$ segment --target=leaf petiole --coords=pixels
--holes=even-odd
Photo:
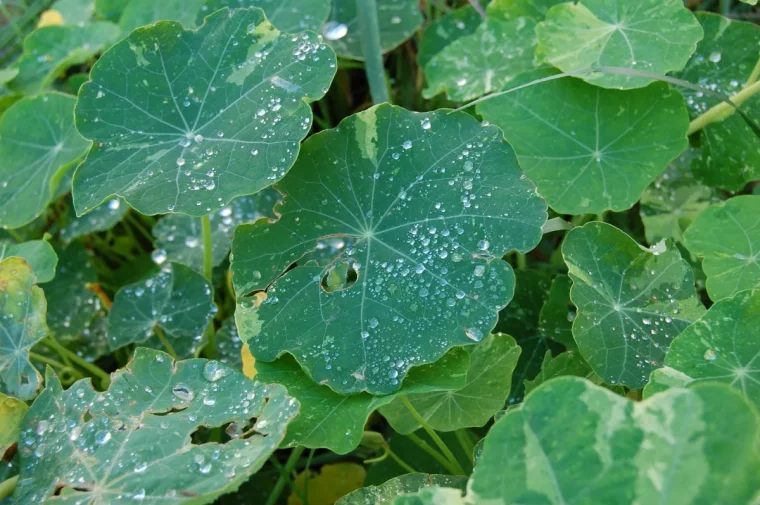
[[[390,101],[386,80],[380,36],[377,5],[376,0],[355,0],[359,21],[361,45],[365,61],[365,71],[368,80],[373,103],[378,104]]]
[[[201,218],[201,225],[203,248],[203,269],[204,275],[213,289],[213,247],[211,229],[210,217],[206,215]],[[213,357],[215,354],[215,334],[214,321],[212,317],[206,330],[208,343],[205,347],[205,352],[207,357]]]
[[[156,326],[153,329],[159,339],[166,350],[172,357],[175,360],[179,360],[175,350],[166,337],[163,331],[160,327]]]
[[[62,345],[52,338],[46,338],[43,343],[54,350],[63,358],[68,359],[100,380],[102,388],[107,388],[110,384],[110,376],[98,366],[88,362],[67,348]]]
[[[302,445],[294,448],[283,467],[275,460],[273,455],[270,460],[280,473],[280,476],[265,503],[265,505],[274,505],[278,500],[286,484],[290,484],[294,489],[290,476],[305,448]]]
[[[458,471],[451,462],[432,447],[424,440],[413,433],[407,435],[407,438],[443,466],[446,470],[452,474],[457,474]]]
[[[470,437],[469,431],[463,428],[455,431],[455,434],[460,445],[464,451],[472,462],[474,458],[474,452],[475,446]]]
[[[406,396],[401,396],[402,403],[406,406],[412,416],[421,426],[435,443],[447,459],[448,459],[455,474],[465,475],[465,472],[449,448],[436,432],[429,426],[425,420],[413,406]]]

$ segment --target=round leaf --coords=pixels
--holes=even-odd
[[[538,332],[544,340],[548,339],[556,341],[570,350],[578,348],[572,336],[572,324],[576,316],[576,310],[570,299],[571,280],[565,275],[559,275],[553,279],[548,296],[540,310]]]
[[[296,158],[300,142],[310,130],[312,116],[308,102],[319,98],[325,93],[335,72],[335,56],[327,46],[320,43],[316,34],[281,35],[258,9],[221,10],[211,15],[197,31],[186,30],[176,22],[162,22],[137,30],[113,47],[94,65],[90,81],[81,88],[76,110],[77,126],[83,135],[96,141],[87,158],[77,169],[73,183],[75,208],[80,215],[92,209],[115,194],[146,215],[174,211],[199,217],[221,209],[237,196],[256,193],[284,175]]]
[[[44,240],[37,240],[16,244],[0,240],[0,261],[6,258],[13,257],[19,257],[24,259],[31,268],[36,278],[37,282],[43,283],[51,281],[54,277],[58,260],[56,253],[50,243]]]
[[[64,243],[69,243],[77,238],[98,232],[106,231],[112,228],[124,218],[130,208],[118,198],[114,198],[97,207],[91,212],[81,217],[77,217],[72,206],[68,207],[66,218],[66,223],[61,230],[61,238]]]
[[[276,187],[284,196],[277,223],[261,221],[238,228],[233,244],[232,277],[238,295],[268,288],[262,305],[240,297],[236,318],[241,335],[259,361],[272,361],[284,352],[292,353],[312,378],[343,394],[363,391],[384,395],[396,390],[410,367],[435,361],[451,347],[479,341],[493,329],[497,313],[513,296],[513,272],[501,258],[510,249],[531,250],[539,240],[547,209],[532,184],[523,177],[511,150],[495,127],[484,127],[469,115],[439,111],[419,115],[391,105],[381,105],[345,119],[339,127],[308,138],[296,165]],[[348,238],[355,242],[336,256],[331,266],[322,267],[312,263],[285,272],[290,265],[327,238]],[[344,284],[327,288],[329,273],[339,271]]]

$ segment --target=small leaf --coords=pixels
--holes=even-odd
[[[284,352],[294,355],[312,378],[342,394],[365,391],[384,395],[397,390],[409,367],[436,361],[451,347],[479,341],[493,329],[497,312],[512,298],[513,276],[510,266],[500,258],[510,249],[531,250],[539,240],[546,217],[545,206],[530,182],[524,179],[511,150],[495,127],[485,127],[467,114],[442,111],[420,114],[389,105],[380,105],[345,119],[339,127],[308,138],[296,165],[276,188],[285,196],[276,210],[281,217],[274,224],[263,220],[239,227],[233,243],[232,278],[239,297],[236,318],[241,335],[258,361],[272,361]],[[322,267],[312,263],[286,271],[290,265],[328,238],[350,238],[353,244],[334,257],[333,266]],[[338,290],[322,285],[333,268],[348,267],[345,282]],[[242,295],[267,288],[267,297],[260,306]]]
[[[257,7],[262,9],[271,23],[279,30],[288,33],[308,30],[319,32],[328,17],[330,6],[330,0],[207,0],[201,10],[197,24],[201,24],[203,17],[223,7],[238,8]]]
[[[538,387],[552,379],[557,377],[572,376],[585,378],[597,385],[603,386],[604,382],[599,376],[595,374],[591,368],[576,350],[561,353],[553,358],[549,352],[545,355],[541,370],[534,380],[525,380],[525,393],[526,395]],[[624,395],[625,391],[622,386],[616,386],[609,389]]]
[[[47,302],[42,290],[36,285],[36,279],[30,267],[23,258],[14,257],[3,260],[0,264],[0,336],[0,391],[23,400],[28,400],[34,397],[40,381],[39,374],[29,361],[29,351],[38,342],[47,335],[48,329],[45,320]]]
[[[466,486],[466,476],[455,476],[415,473],[409,473],[389,480],[377,486],[369,486],[356,490],[337,501],[335,505],[375,505],[383,503],[390,503],[396,497],[417,492],[423,489],[431,487],[447,487],[454,488],[464,491]]]
[[[637,202],[648,185],[663,171],[667,164],[687,148],[688,115],[681,95],[664,84],[656,83],[642,89],[626,91],[605,90],[572,78],[563,78],[528,87],[489,100],[477,106],[477,110],[483,117],[503,130],[506,139],[514,148],[522,167],[552,208],[561,214],[600,213],[607,210],[621,211],[629,209]],[[522,76],[510,82],[506,89],[557,74],[552,70],[539,70]],[[551,139],[551,142],[536,142],[536,139]]]
[[[4,455],[8,448],[17,442],[23,419],[28,409],[27,404],[16,398],[0,393],[0,424],[4,428],[0,432],[0,455]]]
[[[568,0],[492,0],[488,7],[487,11],[490,18],[506,20],[516,19],[522,17],[532,19],[537,22],[544,20],[550,8]]]
[[[577,3],[567,2],[554,6],[546,14],[546,19],[539,25],[537,30],[539,41],[537,55],[564,72],[590,69],[601,66],[622,67],[661,75],[682,69],[703,37],[703,31],[691,12],[683,4],[682,0],[639,0],[635,2],[619,2],[615,0],[583,0]],[[578,75],[591,84],[608,88],[627,89],[645,86],[652,82],[653,78],[595,72]]]
[[[337,500],[351,492],[361,488],[366,476],[366,470],[360,464],[346,462],[323,465],[318,472],[307,470],[298,474],[294,481],[295,487],[288,498],[288,505],[300,505],[304,503],[299,496],[308,490],[308,504],[313,505],[333,505]]]
[[[317,34],[283,35],[268,22],[260,9],[221,10],[207,17],[204,25],[194,32],[175,22],[162,22],[139,29],[110,49],[94,66],[90,81],[81,88],[76,110],[77,126],[83,135],[96,141],[87,158],[78,168],[73,180],[75,209],[80,216],[110,197],[120,196],[144,215],[174,211],[199,217],[223,208],[237,196],[255,193],[282,177],[294,162],[301,141],[309,131],[312,117],[309,102],[323,97],[335,73],[335,56],[327,46],[319,42]]]
[[[520,348],[511,336],[498,334],[490,336],[478,345],[464,347],[470,354],[470,364],[467,374],[467,383],[463,388],[452,391],[448,391],[413,394],[406,394],[406,397],[431,428],[438,431],[453,431],[463,428],[484,426],[496,412],[502,410],[509,395],[512,378],[520,352]],[[421,427],[400,399],[396,399],[378,410],[385,417],[396,432],[403,434],[412,433]]]
[[[77,217],[72,205],[68,207],[64,226],[61,230],[61,238],[64,243],[69,243],[77,238],[94,233],[110,230],[112,228],[124,218],[130,207],[117,198],[114,198],[97,207],[89,213],[81,217]]]
[[[0,261],[6,258],[13,257],[19,257],[24,259],[31,268],[37,281],[41,283],[49,282],[54,278],[58,259],[55,251],[48,241],[42,240],[29,241],[17,244],[0,240]]]
[[[565,275],[559,275],[552,280],[548,296],[540,310],[538,332],[544,340],[552,340],[561,344],[570,351],[578,348],[572,335],[572,324],[576,316],[576,310],[570,299],[571,280]]]
[[[732,198],[721,205],[712,206],[699,215],[685,233],[685,245],[691,253],[704,258],[702,266],[707,276],[706,287],[710,297],[714,302],[743,290],[760,287],[760,219],[760,195],[745,195]]]
[[[425,28],[420,39],[417,60],[419,67],[423,69],[429,61],[452,43],[462,37],[472,34],[482,22],[482,18],[474,8],[468,4],[449,13],[435,21]]]
[[[651,249],[643,248],[627,235],[613,226],[603,223],[593,222],[569,232],[563,244],[562,251],[573,285],[570,293],[572,302],[578,307],[572,330],[580,352],[596,373],[609,384],[626,386],[638,390],[646,384],[651,371],[662,366],[667,351],[673,339],[704,312],[694,286],[694,277],[690,267],[671,243],[664,242]]]
[[[380,36],[380,46],[384,53],[391,51],[408,39],[417,31],[423,20],[417,0],[383,0],[377,3],[377,14]],[[358,60],[364,60],[362,49],[356,2],[341,0],[331,0],[332,4],[329,20],[324,26],[322,34],[335,51],[340,57]]]
[[[140,347],[126,369],[114,373],[109,391],[97,394],[86,380],[79,381],[64,392],[57,377],[51,373],[47,385],[27,414],[22,431],[25,442],[20,448],[22,469],[14,497],[17,503],[58,503],[59,492],[70,500],[102,505],[113,504],[116,496],[123,502],[190,504],[211,503],[218,496],[236,489],[263,465],[282,440],[288,423],[298,412],[298,403],[288,396],[283,387],[256,385],[234,370],[219,365],[213,378],[206,371],[213,362],[199,359],[175,362],[166,354]],[[253,434],[223,443],[198,444],[191,436],[200,427],[220,427],[231,423],[250,429]]]
[[[157,274],[147,279],[122,288],[115,295],[109,317],[108,331],[110,348],[114,350],[127,344],[144,341],[151,337],[153,347],[159,348],[162,344],[155,335],[157,330],[163,333],[179,357],[192,356],[204,343],[203,339],[204,333],[215,311],[211,286],[202,275],[187,267],[177,264],[169,264]]]
[[[42,213],[52,198],[64,173],[69,169],[71,164],[86,152],[90,143],[81,137],[74,126],[73,113],[76,98],[56,93],[47,93],[33,97],[21,99],[12,105],[0,118],[0,226],[11,228],[17,228],[29,223]]]

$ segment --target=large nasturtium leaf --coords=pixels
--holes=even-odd
[[[757,48],[760,43],[760,28],[756,24],[736,21],[721,16],[700,12],[697,17],[705,32],[705,38],[699,44],[696,51],[682,72],[677,77],[710,89],[724,96],[730,97],[740,91],[751,75],[758,59]],[[708,185],[734,191],[741,190],[747,182],[760,179],[760,140],[749,124],[737,113],[722,120],[705,126],[699,133],[702,157],[694,163],[693,169],[698,179]],[[690,89],[682,89],[690,113],[693,119],[721,101],[714,96]],[[760,96],[755,96],[742,103],[741,108],[749,118],[760,118]]]
[[[423,20],[418,0],[383,0],[377,3],[377,15],[379,27],[381,48],[384,53],[392,50],[409,38],[417,31]],[[356,1],[331,0],[332,4],[329,20],[323,28],[322,34],[338,55],[344,58],[363,60],[363,56],[359,21]]]
[[[706,285],[709,296],[714,301],[730,296],[742,290],[753,288],[760,288],[760,195],[746,195],[732,198],[721,205],[715,205],[699,215],[685,233],[685,245],[691,253],[704,258],[702,266],[707,277]]]
[[[180,264],[168,264],[155,275],[147,279],[124,287],[116,293],[110,313],[108,327],[109,345],[112,350],[131,343],[144,341],[150,338],[154,348],[162,347],[162,343],[156,338],[156,333],[162,332],[179,357],[192,356],[204,343],[204,332],[216,310],[213,300],[212,288],[202,274]]]
[[[93,233],[110,230],[112,228],[124,218],[130,208],[118,198],[114,198],[95,208],[94,210],[83,216],[77,217],[73,206],[69,206],[67,210],[65,225],[61,229],[61,238],[64,243],[69,243],[75,239]]]
[[[507,140],[514,148],[522,167],[552,208],[558,212],[571,214],[600,213],[607,210],[623,211],[633,206],[647,187],[687,146],[688,115],[681,95],[664,84],[656,83],[642,89],[623,91],[602,89],[574,78],[563,78],[518,90],[481,103],[476,109],[483,117],[501,128]],[[539,70],[524,74],[509,83],[508,88],[557,74],[552,70]],[[548,139],[539,143],[535,139]]]
[[[572,336],[572,324],[576,316],[576,310],[570,299],[570,291],[572,283],[567,275],[559,275],[552,280],[548,295],[539,313],[538,332],[543,340],[552,340],[561,344],[570,350],[578,348]]]
[[[760,291],[744,291],[729,298],[725,298],[717,302],[698,320],[681,333],[673,342],[665,360],[665,364],[669,371],[652,377],[653,387],[658,390],[666,388],[670,382],[667,377],[677,377],[679,382],[684,385],[699,382],[724,382],[740,390],[755,406],[760,407],[760,367],[757,363],[760,352],[760,340],[757,336],[760,323]]]
[[[573,334],[582,355],[600,377],[610,384],[625,385],[633,389],[640,389],[646,383],[652,370],[661,367],[671,341],[705,311],[695,291],[693,271],[670,241],[662,242],[650,249],[643,248],[621,230],[604,223],[593,222],[570,231],[563,244],[562,252],[572,280],[571,299],[577,308],[577,316],[573,322]]]
[[[335,74],[335,54],[312,33],[285,36],[274,28],[259,9],[220,10],[210,15],[198,30],[186,30],[176,22],[162,22],[137,30],[113,47],[94,65],[90,81],[81,88],[76,109],[77,126],[83,135],[96,141],[86,159],[77,169],[73,182],[75,207],[80,216],[117,194],[145,215],[174,211],[199,217],[221,209],[237,196],[255,193],[282,177],[298,155],[300,142],[311,128],[311,109],[308,103],[323,96]]]
[[[289,33],[307,30],[319,32],[328,17],[330,6],[330,0],[207,0],[201,8],[197,24],[201,25],[203,17],[223,7],[238,8],[256,7],[262,9],[270,22],[280,31]]]
[[[538,56],[565,72],[590,69],[601,66],[622,67],[658,74],[681,70],[695,50],[698,42],[703,38],[703,31],[691,12],[686,8],[681,0],[639,0],[632,2],[613,0],[583,0],[577,3],[571,2],[562,3],[551,8],[537,30],[539,42],[537,50]],[[652,82],[653,78],[636,76],[596,72],[578,75],[589,83],[607,88],[629,89],[644,86]]]
[[[482,427],[499,411],[503,409],[510,392],[512,374],[515,369],[520,352],[520,348],[512,337],[501,334],[491,335],[478,345],[464,347],[470,354],[470,364],[467,374],[467,381],[464,387],[456,390],[421,393],[406,394],[407,399],[432,428],[439,431],[454,431],[461,428]],[[379,410],[397,433],[408,434],[418,430],[421,426],[412,416],[404,403],[399,397]]]
[[[272,363],[257,361],[255,380],[270,384],[282,384],[302,405],[301,414],[290,424],[284,444],[293,447],[300,445],[311,448],[326,448],[339,454],[349,453],[360,444],[367,419],[374,410],[391,402],[396,395],[374,396],[364,393],[347,396],[339,395],[326,386],[316,383],[306,374],[292,357],[285,356]],[[435,363],[412,368],[404,380],[399,394],[432,392],[461,389],[465,383],[471,361],[467,352],[456,347]]]
[[[206,0],[164,0],[157,2],[150,0],[127,0],[119,21],[119,27],[126,34],[139,27],[162,21],[176,21],[188,28],[194,27],[198,14]]]
[[[16,398],[0,393],[0,424],[3,428],[0,432],[0,454],[4,454],[8,448],[18,441],[18,438],[21,427],[22,421],[28,409],[27,404]]]
[[[212,263],[217,266],[225,259],[230,248],[235,230],[240,224],[252,222],[263,217],[274,218],[273,208],[280,196],[275,190],[267,189],[255,195],[236,198],[228,205],[210,215],[212,246]],[[204,254],[201,224],[199,219],[179,214],[173,214],[165,217],[157,222],[153,229],[155,239],[154,246],[161,251],[168,261],[180,263],[199,271],[203,271]]]
[[[83,379],[64,392],[58,378],[49,372],[46,387],[29,410],[22,429],[21,470],[14,503],[59,503],[58,490],[66,503],[82,502],[97,505],[139,502],[145,504],[211,503],[219,495],[233,491],[261,467],[283,439],[288,422],[298,413],[298,404],[281,386],[265,386],[253,383],[241,374],[216,362],[198,359],[175,362],[167,354],[140,347],[126,369],[116,372],[107,391],[99,394]],[[222,443],[197,444],[190,436],[201,426],[220,427],[233,422],[252,434]]]
[[[424,67],[430,60],[450,44],[460,38],[472,34],[482,22],[484,18],[469,4],[449,13],[431,24],[424,29],[419,44],[417,59],[420,69]]]
[[[258,360],[272,361],[284,352],[292,354],[316,382],[324,383],[342,394],[364,391],[383,395],[397,390],[409,367],[436,361],[451,347],[480,341],[494,328],[497,312],[511,300],[515,276],[501,257],[510,249],[529,251],[539,242],[547,208],[518,167],[512,151],[495,127],[484,126],[467,114],[444,111],[417,114],[385,103],[345,119],[338,128],[309,137],[294,168],[275,186],[285,197],[276,210],[282,216],[274,224],[264,220],[239,227],[233,242],[232,278],[240,300],[236,316],[240,333]],[[348,237],[353,245],[340,251],[331,266],[303,265],[284,273],[292,263],[316,247],[322,239]],[[267,297],[260,305],[241,295],[267,288]],[[339,272],[345,283],[327,287],[331,272]]]
[[[0,116],[0,186],[0,225],[9,228],[15,228],[25,225],[41,214],[53,196],[64,173],[72,163],[85,153],[90,144],[76,131],[73,113],[76,98],[58,93],[49,93],[19,100]]]
[[[430,98],[442,92],[451,100],[461,102],[470,100],[499,89],[518,75],[534,68],[534,51],[536,43],[535,22],[525,18],[510,21],[486,20],[471,34],[458,38],[430,59],[423,69],[429,86],[422,93],[425,98]]]
[[[119,38],[120,32],[117,26],[108,22],[98,22],[90,24],[63,26],[49,26],[35,30],[24,41],[24,52],[18,62],[19,74],[8,85],[14,91],[29,95],[39,92],[49,85],[60,73],[72,66],[84,63]]]
[[[468,480],[463,476],[455,476],[417,473],[410,473],[389,480],[382,484],[375,486],[368,486],[357,490],[345,496],[336,502],[336,505],[377,505],[385,503],[391,503],[394,498],[407,494],[416,493],[424,488],[439,487],[455,488],[464,491]]]
[[[0,240],[0,261],[6,258],[13,257],[19,257],[24,259],[31,268],[38,283],[43,283],[54,279],[58,258],[55,251],[48,241],[42,240],[38,240],[20,243],[14,243]]]
[[[48,334],[46,322],[46,301],[43,291],[36,284],[36,279],[31,268],[23,258],[13,257],[0,261],[0,338],[0,392],[6,393],[22,400],[28,400],[33,398],[40,382],[40,375],[29,361],[29,351],[38,342]]]

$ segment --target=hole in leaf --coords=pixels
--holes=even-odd
[[[327,292],[336,292],[348,289],[358,280],[358,271],[353,260],[339,260],[331,266],[323,276],[320,282],[321,287]]]

